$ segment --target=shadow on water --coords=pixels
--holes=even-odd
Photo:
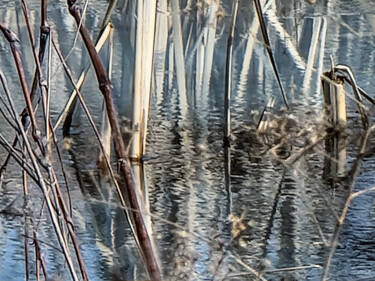
[[[365,1],[268,1],[264,9],[265,18],[277,66],[292,109],[286,112],[261,36],[252,1],[241,1],[233,44],[233,88],[231,105],[232,125],[231,147],[223,147],[224,72],[227,35],[229,31],[231,1],[158,1],[156,40],[146,153],[144,164],[133,168],[142,187],[142,197],[145,201],[145,218],[154,238],[165,280],[254,280],[256,274],[260,280],[320,280],[330,249],[331,240],[349,192],[348,174],[358,154],[362,132],[354,100],[348,100],[348,122],[345,139],[345,158],[338,161],[329,138],[324,134],[326,126],[319,75],[330,67],[329,56],[352,67],[359,85],[366,90],[375,87],[372,70],[374,63],[374,5]],[[145,272],[128,224],[114,188],[97,168],[98,144],[81,108],[74,115],[71,131],[71,147],[63,153],[72,200],[74,222],[90,280],[143,280]],[[0,189],[0,280],[23,280],[25,275],[23,236],[25,220],[38,232],[50,276],[69,278],[61,253],[49,245],[55,235],[46,216],[37,224],[43,200],[35,185],[29,194],[31,204],[25,207],[19,170],[15,163],[10,163]],[[332,258],[329,276],[335,280],[375,278],[374,193],[366,193],[353,199],[340,233],[336,252]],[[129,140],[133,82],[136,1],[119,1],[119,8],[113,16],[115,48],[113,74],[114,95],[125,134]],[[33,74],[33,64],[20,4],[4,0],[0,5],[0,19],[19,34],[28,78]],[[66,55],[72,46],[76,28],[63,2],[49,3],[49,17],[60,49]],[[51,101],[52,120],[57,117],[72,88],[54,57],[53,62],[55,73],[52,80],[54,95]],[[374,187],[374,140],[371,135],[359,173],[354,181],[354,192]],[[99,125],[102,100],[91,70],[82,92],[95,120]],[[7,43],[0,39],[0,65],[13,92],[19,92],[17,78]],[[79,39],[67,61],[77,78],[90,60],[82,43]],[[107,2],[89,3],[86,22],[93,32],[99,28]],[[276,98],[276,105],[270,115],[270,126],[264,135],[257,134],[256,128],[261,112],[271,97]],[[0,116],[0,132],[9,139],[13,138],[10,128]],[[38,1],[29,1],[34,22],[39,22]],[[31,256],[29,269],[31,280],[35,280],[35,257]],[[23,100],[14,93],[18,109],[23,107]],[[0,161],[8,154],[0,147]],[[375,110],[367,106],[370,117]],[[107,57],[105,49],[102,54],[104,61]]]

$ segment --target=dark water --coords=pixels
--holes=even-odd
[[[157,17],[166,24],[155,48],[151,103],[144,170],[146,187],[146,204],[153,216],[150,222],[165,280],[255,280],[252,270],[263,273],[262,278],[269,280],[320,280],[328,256],[335,227],[348,194],[348,176],[357,156],[362,130],[354,101],[348,99],[348,119],[346,157],[341,177],[328,172],[333,165],[322,141],[292,165],[283,165],[283,160],[314,140],[324,124],[323,99],[320,87],[320,74],[330,68],[330,54],[335,62],[351,66],[359,85],[371,95],[373,87],[375,6],[367,1],[276,1],[265,9],[267,26],[278,69],[292,109],[287,114],[259,31],[249,29],[257,23],[251,1],[241,1],[234,40],[234,57],[232,103],[232,140],[230,149],[223,148],[224,69],[227,36],[229,29],[231,1],[221,1],[216,22],[208,17],[213,4],[199,7],[190,1],[180,1],[185,69],[174,63],[177,52],[170,8],[166,14],[159,5]],[[136,247],[113,188],[100,176],[96,164],[99,146],[81,108],[74,116],[72,131],[73,145],[70,151],[63,150],[63,158],[72,195],[73,217],[83,257],[91,280],[113,280],[111,274],[131,280],[144,280],[145,276]],[[56,235],[46,214],[39,221],[42,195],[37,187],[32,188],[25,208],[19,167],[11,161],[0,191],[0,280],[25,280],[24,243],[25,230],[37,230],[50,276],[62,275],[64,280],[69,280],[69,274],[61,253],[52,247]],[[347,214],[329,272],[331,280],[375,280],[374,265],[375,234],[374,193],[369,192],[354,199]],[[131,113],[131,97],[134,61],[134,37],[135,7],[133,1],[121,2],[112,19],[115,28],[113,78],[115,100],[124,128]],[[31,82],[34,67],[20,3],[3,0],[0,5],[1,20],[19,35],[27,75]],[[60,49],[65,56],[72,47],[76,28],[64,1],[49,2],[49,21]],[[57,117],[72,89],[54,53],[51,109],[54,121]],[[23,107],[15,69],[7,43],[0,39],[0,65],[7,78],[18,108]],[[354,185],[354,192],[374,187],[372,138]],[[101,123],[100,113],[102,102],[92,70],[82,91],[97,124]],[[272,116],[275,129],[270,131],[268,142],[256,135],[255,128],[261,112],[272,96],[277,102]],[[88,56],[79,38],[67,61],[75,77],[88,65]],[[86,24],[96,35],[107,5],[105,0],[88,4]],[[39,1],[30,1],[31,16],[38,32]],[[13,137],[8,125],[1,118],[0,131],[10,142]],[[275,133],[284,134],[285,144],[281,149],[272,149],[278,142]],[[35,280],[35,257],[30,255],[30,280]],[[178,81],[182,74],[185,78],[185,90]],[[6,158],[5,150],[0,148],[0,159]],[[211,66],[209,53],[212,46],[214,51]],[[210,28],[215,33],[212,41],[209,36]],[[106,48],[102,54],[104,60],[108,58]],[[369,115],[374,111],[367,103]],[[29,241],[30,254],[33,247]]]

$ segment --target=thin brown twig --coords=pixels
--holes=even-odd
[[[345,220],[349,207],[351,203],[354,198],[367,192],[375,190],[375,187],[354,193],[353,192],[354,185],[360,169],[359,169],[365,155],[365,151],[370,135],[375,129],[375,125],[366,130],[362,139],[360,149],[356,159],[349,174],[348,184],[349,188],[349,196],[348,196],[343,209],[341,213],[340,217],[336,225],[333,236],[331,240],[330,249],[328,257],[324,266],[324,270],[322,276],[322,281],[327,280],[332,259],[334,254],[337,247],[339,236]]]

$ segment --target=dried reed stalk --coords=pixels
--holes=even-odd
[[[353,199],[367,192],[374,191],[375,187],[372,187],[368,189],[359,191],[353,193],[355,181],[360,171],[360,167],[362,163],[365,156],[365,152],[369,139],[370,135],[375,131],[375,124],[373,126],[364,131],[362,137],[360,148],[357,156],[349,173],[348,177],[347,186],[349,187],[348,194],[345,204],[343,208],[340,216],[335,227],[334,233],[333,233],[330,245],[330,249],[328,257],[324,265],[324,268],[321,281],[327,280],[332,259],[338,244],[340,234],[350,205]]]
[[[51,218],[54,227],[61,247],[68,264],[69,269],[74,280],[79,280],[73,262],[69,252],[69,248],[63,234],[55,209],[62,208],[66,224],[70,234],[80,268],[83,280],[88,280],[88,278],[83,261],[74,232],[71,218],[67,211],[60,189],[58,185],[58,181],[51,164],[50,165],[49,157],[46,153],[45,147],[41,140],[40,133],[37,126],[32,104],[31,96],[28,90],[21,59],[16,43],[18,38],[8,29],[4,25],[0,23],[0,28],[9,42],[11,47],[20,81],[22,87],[27,108],[27,112],[31,120],[33,137],[39,148],[45,164],[43,168],[48,170],[50,177],[55,184],[54,194],[59,204],[59,207],[52,204],[48,189],[42,175],[41,170],[34,155],[35,153],[30,145],[25,132],[18,119],[15,119],[19,130],[26,145],[27,151],[32,162],[34,170],[37,176],[37,183],[41,188],[43,192]],[[36,85],[38,80],[45,101],[44,108],[46,127],[48,136],[48,127],[50,127],[48,108],[48,96],[46,89],[48,85],[42,84],[43,78],[39,59],[33,47],[33,53],[37,69],[33,84]],[[29,20],[29,15],[27,7],[23,2],[24,13],[28,29],[29,36],[32,46],[34,45],[34,38]],[[42,25],[46,26],[46,4],[44,1],[42,15]],[[11,107],[16,115],[14,106],[11,102]],[[10,103],[12,97],[8,96]]]
[[[259,0],[254,0],[254,4],[256,9],[257,15],[259,20],[262,33],[264,42],[266,46],[266,49],[270,59],[271,63],[272,66],[279,85],[284,102],[288,110],[290,108],[289,107],[286,95],[283,88],[277,68],[275,60],[273,55],[272,52],[265,22],[263,16],[261,5]]]
[[[20,136],[25,145],[26,150],[28,155],[28,159],[30,159],[36,178],[36,182],[41,189],[43,193],[47,208],[51,218],[52,224],[55,230],[59,244],[62,250],[69,269],[72,276],[73,280],[78,280],[77,274],[75,270],[74,263],[71,257],[69,248],[66,240],[63,234],[62,228],[56,212],[56,206],[54,206],[50,197],[50,190],[43,175],[40,165],[45,169],[53,170],[52,166],[45,157],[43,160],[37,157],[37,153],[33,149],[22,124],[20,120],[17,117],[14,121],[16,122]],[[11,96],[9,91],[5,91],[12,111],[15,116],[16,114],[16,110]],[[22,67],[22,64],[19,65]]]
[[[232,86],[232,72],[233,50],[233,39],[234,35],[238,9],[238,0],[233,2],[232,11],[232,17],[230,31],[227,41],[226,54],[225,78],[225,87],[224,110],[224,146],[230,146],[231,122],[231,117],[230,106]]]
[[[139,204],[131,172],[130,163],[126,151],[117,117],[116,109],[115,108],[112,97],[112,85],[108,78],[106,71],[90,37],[88,30],[82,21],[79,31],[89,53],[99,84],[99,88],[103,95],[105,100],[108,117],[111,127],[117,155],[119,168],[123,176],[126,183],[126,190],[131,208],[137,210],[141,210],[140,204]],[[151,241],[145,225],[142,216],[139,212],[133,212],[133,216],[136,229],[136,233],[134,233],[139,243],[140,251],[145,264],[146,270],[151,280],[161,280],[159,267],[156,261]],[[70,13],[74,18],[78,26],[82,19],[81,14],[81,8],[77,1],[73,0],[68,0],[67,2]]]

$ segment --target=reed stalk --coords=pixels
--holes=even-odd
[[[133,110],[132,127],[133,133],[130,154],[131,159],[139,161],[144,154],[145,153],[149,106],[151,89],[151,78],[153,62],[156,9],[156,0],[139,0],[137,10],[137,21],[135,65],[135,67],[133,101]]]
[[[63,231],[56,213],[55,207],[52,202],[49,193],[49,188],[48,188],[42,173],[39,163],[43,163],[40,159],[36,158],[36,152],[32,148],[22,124],[17,117],[15,120],[17,124],[18,130],[25,145],[28,157],[31,161],[32,167],[35,173],[36,178],[36,182],[42,190],[47,207],[49,213],[51,218],[52,224],[55,230],[59,244],[62,250],[68,265],[71,274],[74,281],[79,280],[74,265],[67,242],[63,234]],[[15,115],[16,113],[15,107],[11,96],[9,92],[10,91],[6,91],[10,106],[10,107]],[[47,161],[47,166],[50,165]]]
[[[29,38],[32,48],[32,52],[37,68],[36,68],[30,94],[30,101],[32,105],[34,98],[35,92],[39,83],[43,91],[45,88],[41,86],[41,82],[40,76],[41,72],[40,65],[44,58],[45,49],[46,45],[50,32],[47,22],[46,9],[46,0],[42,0],[41,13],[41,30],[40,43],[39,54],[37,55],[34,47],[35,43],[33,30],[30,23],[29,17],[29,10],[26,1],[22,0],[22,8],[28,32]],[[27,127],[30,125],[26,124],[28,117],[27,112],[28,108],[27,107],[21,113],[23,125]],[[5,171],[8,162],[10,158],[9,154],[1,167],[1,171]],[[17,144],[19,138],[15,137],[12,145],[14,148]],[[8,112],[10,111],[6,105]]]
[[[101,48],[110,32],[113,32],[113,26],[110,22],[110,17],[116,7],[118,0],[110,0],[103,20],[96,40],[95,47],[99,53],[99,51]],[[63,126],[63,137],[69,135],[69,132],[73,118],[73,115],[75,111],[77,102],[76,93],[72,92],[74,93],[68,100],[62,113],[64,115],[60,115],[54,127],[55,130],[58,125],[62,120],[63,116],[65,119]],[[82,72],[80,78],[77,83],[81,89],[86,76],[86,74],[91,66],[90,64],[86,69],[86,70]],[[72,51],[77,39],[79,33],[78,29],[74,41],[73,46],[67,55],[66,54],[65,61],[69,57]],[[86,1],[83,13],[84,16],[89,1]],[[82,25],[80,23],[78,26]]]
[[[375,131],[375,126],[372,126],[364,131],[361,137],[361,142],[357,156],[355,160],[349,173],[348,179],[346,184],[348,188],[348,196],[345,203],[340,216],[337,221],[331,241],[330,246],[330,250],[326,262],[325,262],[321,280],[324,281],[328,279],[329,270],[332,260],[333,254],[334,254],[338,244],[339,238],[349,207],[351,203],[354,198],[367,192],[374,191],[375,187],[372,187],[368,189],[359,191],[357,192],[353,192],[355,181],[360,171],[360,167],[363,161],[365,155],[365,151],[369,140],[370,135]]]
[[[362,101],[362,97],[359,90],[353,73],[350,67],[346,65],[340,64],[335,66],[334,71],[335,72],[339,71],[344,72],[348,75],[348,78],[351,82],[353,92],[357,106],[358,110],[364,130],[368,130],[368,118],[364,109],[363,103]]]
[[[136,30],[135,53],[135,71],[134,78],[133,107],[132,129],[133,133],[131,146],[130,157],[135,159],[139,159],[141,155],[141,142],[140,142],[142,115],[143,112],[142,107],[143,93],[144,89],[142,88],[143,84],[142,78],[143,66],[143,37],[144,17],[143,0],[137,0],[137,15]]]
[[[146,146],[147,129],[149,110],[151,91],[152,72],[153,68],[154,52],[155,28],[156,20],[156,12],[157,0],[145,0],[145,12],[144,10],[145,18],[145,23],[143,37],[143,42],[144,46],[143,51],[143,61],[142,59],[143,69],[142,73],[143,75],[143,87],[144,94],[142,107],[143,113],[141,127],[140,141],[141,143],[141,150],[142,156],[145,154]]]
[[[35,116],[33,109],[32,101],[31,101],[25,75],[23,65],[22,67],[22,62],[19,49],[17,43],[18,45],[19,40],[16,34],[9,29],[0,21],[0,30],[2,31],[5,38],[9,43],[11,48],[14,60],[19,78],[28,114],[30,118],[32,129],[32,133],[34,140],[38,143],[39,147],[43,149],[43,145],[41,143],[40,136],[40,132],[38,128]]]
[[[196,48],[195,65],[195,82],[194,103],[195,107],[197,103],[197,101],[202,101],[202,86],[203,74],[204,62],[205,46],[203,38],[203,30],[207,30],[207,28],[203,28],[202,17],[203,17],[202,12],[203,9],[198,9],[196,13],[196,32],[198,36],[198,37],[195,43]],[[189,53],[187,56],[187,64],[189,64],[190,58]]]
[[[137,197],[131,172],[130,164],[128,156],[126,152],[119,124],[117,119],[117,115],[112,97],[112,85],[108,78],[103,64],[95,48],[88,31],[84,23],[78,29],[89,53],[99,83],[99,87],[104,97],[111,127],[117,155],[118,159],[118,165],[126,183],[126,189],[131,208],[137,210],[141,210]],[[136,226],[136,231],[135,235],[139,241],[140,251],[145,263],[146,270],[149,276],[153,280],[161,280],[160,271],[154,255],[154,252],[149,235],[145,226],[142,216],[137,212],[133,212],[134,221]],[[70,14],[72,15],[78,26],[81,21],[81,8],[77,1],[73,0],[68,0],[67,2]]]
[[[74,82],[72,74],[61,53],[54,42],[54,40],[52,40],[55,50],[61,62],[66,73],[76,92],[78,98],[85,112],[91,126],[99,143],[100,151],[103,156],[106,166],[109,172],[110,178],[115,187],[117,192],[123,209],[133,234],[135,235],[136,232],[136,227],[132,216],[131,209],[127,205],[125,198],[126,195],[119,185],[115,176],[115,174],[111,166],[110,161],[105,152],[106,151],[105,144],[101,141],[100,134],[97,128],[85,102],[78,88],[78,85]],[[136,235],[135,239],[138,246],[140,248],[139,240]]]
[[[102,107],[102,115],[101,134],[102,138],[101,138],[103,142],[104,152],[101,151],[100,154],[98,161],[99,163],[99,167],[103,167],[102,168],[106,167],[105,158],[105,157],[110,158],[111,150],[111,130],[109,122],[107,113],[105,107],[105,103],[103,100]],[[113,58],[113,28],[110,34],[109,40],[109,44],[108,48],[109,50],[108,71],[108,76],[110,80],[112,76]],[[107,171],[107,168],[105,168],[104,171]]]
[[[180,109],[182,113],[182,116],[186,116],[187,113],[188,103],[186,87],[185,59],[184,55],[184,51],[182,34],[181,19],[180,15],[181,11],[180,9],[179,0],[171,0],[172,20],[173,33],[174,59],[176,72],[178,92],[179,93]]]
[[[159,0],[157,3],[156,24],[155,31],[155,43],[154,50],[155,48],[154,60],[158,62],[154,65],[155,73],[155,87],[156,97],[158,98],[161,93],[162,93],[164,89],[165,71],[166,57],[168,41],[168,33],[169,29],[168,24],[168,5],[166,0]]]
[[[312,36],[309,49],[307,62],[302,88],[305,90],[309,89],[310,85],[311,77],[313,72],[314,64],[318,46],[319,40],[319,35],[321,32],[322,19],[318,18],[313,18],[313,27]]]
[[[30,116],[34,140],[37,144],[43,158],[42,162],[37,161],[34,156],[35,152],[31,147],[26,136],[26,133],[17,117],[15,120],[18,126],[18,130],[21,134],[28,153],[33,165],[33,169],[36,175],[36,181],[43,191],[44,196],[58,240],[63,252],[73,279],[78,280],[77,274],[75,270],[73,261],[70,255],[68,243],[63,236],[63,229],[60,225],[55,209],[59,210],[61,208],[75,251],[80,268],[83,280],[88,280],[87,274],[74,232],[71,218],[68,213],[58,185],[58,181],[54,172],[53,167],[50,163],[51,154],[51,150],[45,150],[45,145],[41,140],[40,136],[41,134],[37,127],[32,105],[32,96],[28,91],[22,64],[17,46],[14,43],[14,35],[2,25],[1,28],[10,43],[24,95],[27,107],[28,116]],[[44,80],[40,64],[40,56],[37,56],[33,47],[34,59],[37,67],[33,85],[35,85],[39,82],[42,93],[44,107],[46,135],[49,134],[50,121],[49,116],[49,95],[47,91],[50,74],[48,70],[48,78],[46,83]],[[48,182],[54,182],[53,194],[59,206],[53,206],[45,180],[42,175],[41,170],[37,163],[42,163],[43,168],[47,170],[50,178]],[[31,44],[34,47],[34,38],[28,17],[28,9],[24,2],[23,8]],[[42,25],[46,25],[46,11],[42,12]],[[10,96],[8,92],[8,100],[15,115],[15,110]],[[46,8],[44,3],[41,8]],[[44,50],[40,54],[44,55]],[[46,47],[44,43],[43,49]],[[49,70],[51,69],[51,63],[50,65]]]
[[[262,33],[263,38],[269,58],[275,74],[277,81],[279,85],[282,96],[286,107],[289,109],[289,107],[286,95],[282,85],[280,77],[277,68],[275,60],[273,55],[267,30],[263,15],[262,9],[261,7],[260,0],[254,0],[254,3],[256,10]]]
[[[219,7],[219,1],[215,0],[211,1],[208,12],[207,35],[207,41],[205,42],[204,61],[203,71],[202,84],[202,88],[201,92],[202,96],[201,103],[206,104],[208,101],[209,92],[211,75],[212,71],[214,51],[215,47],[215,40],[217,24],[217,14]]]
[[[238,0],[233,2],[232,11],[232,18],[230,27],[230,31],[228,35],[226,50],[226,55],[225,78],[225,87],[224,110],[224,146],[230,146],[231,124],[231,115],[230,106],[232,87],[232,72],[233,50],[233,39],[235,31],[235,28],[238,10]]]
[[[66,136],[68,135],[71,126],[73,115],[77,101],[77,89],[81,89],[86,77],[86,73],[87,73],[91,66],[90,64],[81,74],[77,82],[77,87],[73,91],[66,103],[57,120],[55,123],[53,130],[56,131],[61,122],[65,119],[63,126],[63,135]],[[96,52],[100,52],[100,51],[110,35],[110,34],[114,32],[114,28],[112,24],[108,23],[100,34],[95,45]]]

